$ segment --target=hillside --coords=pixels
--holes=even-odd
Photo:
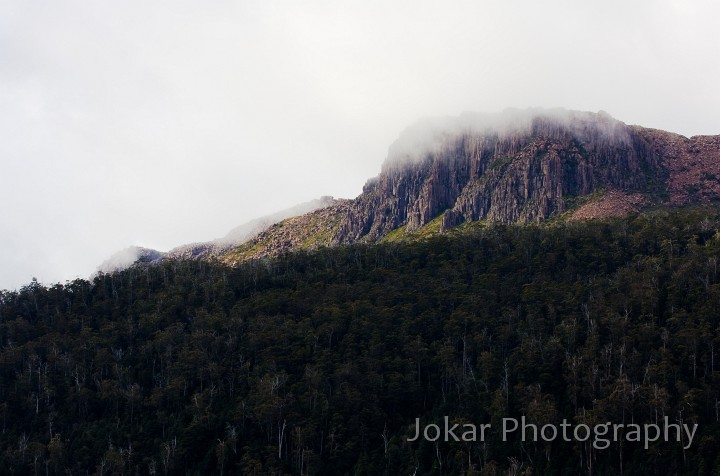
[[[35,282],[15,292],[0,292],[0,474],[149,474],[338,475],[665,474],[710,475],[720,472],[719,371],[715,364],[720,322],[720,209],[688,208],[594,221],[552,221],[544,224],[460,226],[460,230],[419,240],[342,246],[242,262],[233,268],[202,260],[176,260],[46,288]],[[519,432],[502,437],[503,418],[526,417],[529,424],[616,425],[673,423],[697,430],[679,440],[633,441],[626,425],[613,440],[523,441]],[[416,422],[441,424],[446,416],[451,423],[491,425],[482,441],[413,440]]]
[[[380,174],[367,182],[361,194],[355,199],[285,221],[243,244],[218,256],[221,261],[232,264],[248,259],[270,256],[286,251],[360,242],[375,242],[391,235],[392,239],[445,232],[461,224],[481,221],[507,223],[534,223],[553,218],[577,220],[629,215],[653,207],[719,202],[720,195],[720,136],[700,136],[688,138],[668,132],[627,125],[603,113],[537,109],[524,111],[508,110],[499,114],[466,113],[458,117],[424,120],[407,129],[391,147]],[[328,226],[317,227],[319,220]]]
[[[246,243],[264,232],[272,226],[289,218],[303,215],[317,210],[326,208],[342,202],[326,195],[318,199],[302,203],[284,210],[252,220],[234,228],[223,237],[209,241],[182,245],[165,252],[138,246],[131,246],[114,254],[97,267],[96,272],[101,273],[110,273],[126,269],[134,265],[139,266],[156,265],[168,259],[174,259],[211,260],[219,257],[235,247]]]

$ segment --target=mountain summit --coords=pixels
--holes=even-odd
[[[361,194],[353,200],[336,200],[302,215],[266,223],[244,242],[224,243],[209,254],[205,246],[200,255],[210,255],[230,264],[292,250],[380,240],[427,232],[444,232],[464,223],[480,221],[511,223],[539,222],[552,217],[584,219],[626,215],[650,206],[680,206],[693,203],[708,203],[720,200],[720,136],[697,136],[689,138],[673,133],[624,124],[602,111],[597,113],[552,109],[507,110],[496,114],[464,113],[456,117],[425,119],[406,129],[392,145],[379,175],[367,181]]]
[[[720,195],[717,176],[720,171],[720,137],[686,137],[671,133],[627,125],[606,114],[560,110],[508,110],[500,114],[464,114],[456,118],[423,121],[406,130],[392,147],[379,176],[366,184],[363,194],[356,199],[339,235],[341,241],[376,239],[401,226],[409,231],[419,228],[440,217],[444,231],[467,221],[487,220],[508,223],[539,221],[573,210],[577,218],[626,213],[646,204],[668,203],[674,205],[717,199]]]
[[[626,215],[650,206],[677,206],[718,201],[720,197],[720,136],[698,136],[689,138],[669,132],[627,125],[604,112],[593,113],[555,109],[508,110],[497,114],[465,113],[456,117],[425,119],[406,129],[393,144],[378,176],[368,180],[360,196],[274,225],[246,243],[225,253],[220,259],[231,264],[288,250],[401,238],[407,235],[442,232],[467,222],[481,221],[509,223],[538,222],[549,218],[586,219]]]

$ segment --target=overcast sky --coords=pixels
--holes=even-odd
[[[0,288],[18,288],[34,276],[47,285],[89,275],[106,257],[132,244],[166,250],[180,244],[217,238],[244,221],[324,195],[351,198],[359,194],[366,179],[377,174],[391,144],[402,129],[424,116],[456,115],[464,111],[496,112],[508,107],[553,107],[608,112],[619,120],[691,135],[720,133],[720,4],[716,1],[538,1],[486,0],[464,1],[276,1],[0,0]]]

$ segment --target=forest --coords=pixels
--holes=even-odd
[[[53,285],[32,282],[18,290],[0,292],[0,475],[151,475],[555,475],[720,474],[720,357],[715,370],[715,342],[720,349],[720,210],[696,207],[677,210],[656,210],[630,217],[580,222],[552,221],[536,225],[482,224],[420,240],[343,246],[250,261],[232,268],[212,261],[174,261]],[[657,440],[649,445],[622,440],[600,450],[587,441],[522,441],[518,434],[503,442],[500,432],[488,432],[482,442],[413,440],[416,422],[442,422],[446,415],[451,423],[501,426],[503,418],[522,418],[534,424],[659,423],[698,424],[693,443]]]

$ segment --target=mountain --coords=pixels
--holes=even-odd
[[[306,212],[281,213],[236,229],[223,240],[183,246],[169,252],[167,258],[215,258],[232,265],[251,259],[272,256],[288,251],[362,242],[403,239],[445,232],[463,224],[479,222],[522,223],[540,222],[552,218],[576,220],[628,215],[652,206],[679,206],[720,201],[720,136],[697,136],[689,138],[669,132],[625,124],[604,112],[593,113],[558,109],[507,110],[496,114],[464,113],[456,117],[424,119],[406,129],[392,145],[379,175],[367,181],[361,194],[353,200],[328,200],[307,207]]]
[[[393,144],[378,176],[368,180],[359,197],[277,223],[247,242],[220,255],[221,260],[230,264],[298,249],[421,236],[447,231],[464,223],[483,221],[507,223],[539,222],[554,217],[573,220],[627,215],[652,206],[676,206],[717,201],[720,197],[720,136],[697,136],[689,138],[669,132],[628,125],[604,113],[538,109],[518,110],[509,109],[499,114],[465,113],[457,117],[422,120],[405,130]]]
[[[299,204],[275,213],[252,220],[231,230],[224,237],[208,242],[190,244],[177,247],[166,253],[166,258],[183,259],[194,259],[214,257],[218,256],[235,246],[239,245],[255,237],[273,225],[288,218],[309,213],[317,209],[329,207],[337,202],[331,196],[322,196],[321,198]]]
[[[339,202],[329,196],[323,196],[318,199],[305,202],[269,215],[252,220],[231,230],[223,237],[211,241],[182,245],[165,252],[138,246],[131,246],[114,254],[97,267],[97,272],[104,273],[110,273],[122,270],[134,265],[155,265],[166,259],[210,259],[221,255],[234,247],[250,240],[273,225],[294,216],[305,214],[317,209],[329,207]]]
[[[536,222],[571,211],[578,217],[620,214],[651,204],[681,204],[719,199],[720,193],[717,177],[720,172],[720,137],[695,137],[688,139],[679,135],[625,124],[606,114],[559,110],[509,110],[496,115],[466,113],[456,118],[423,121],[405,131],[391,148],[380,175],[367,183],[361,196],[356,199],[338,237],[340,242],[378,239],[400,226],[411,232],[440,217],[443,231],[465,222],[483,220],[508,223]]]
[[[718,200],[718,137],[685,137],[621,123],[604,114],[557,111],[509,111],[495,116],[470,115],[418,123],[395,142],[381,172],[355,200],[327,200],[325,205],[295,217],[263,219],[177,257],[142,248],[128,248],[103,265],[116,270],[134,259],[151,264],[46,287],[35,280],[17,291],[0,291],[0,474],[223,474],[385,475],[720,474],[720,370],[715,370],[715,344],[720,344],[720,205],[685,205]]]
[[[101,273],[111,273],[123,270],[134,264],[155,264],[161,262],[166,254],[155,250],[137,246],[131,246],[114,254],[97,267],[97,271]]]

